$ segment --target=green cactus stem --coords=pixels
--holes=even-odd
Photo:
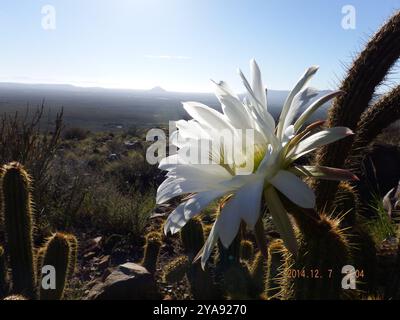
[[[6,239],[6,248],[9,256],[12,275],[13,292],[33,298],[36,296],[35,288],[36,280],[36,272],[33,248],[33,212],[31,196],[31,178],[20,163],[13,162],[3,166],[2,185],[3,211]]]
[[[63,298],[64,292],[66,285],[67,280],[69,276],[68,272],[71,268],[70,264],[72,263],[71,259],[72,253],[72,249],[70,243],[70,236],[62,233],[56,233],[50,237],[45,245],[45,251],[43,259],[43,266],[53,266],[55,270],[56,274],[55,281],[55,288],[45,289],[42,284],[40,287],[40,300],[60,300]]]
[[[180,234],[182,243],[185,253],[188,257],[191,262],[203,247],[205,241],[204,237],[204,233],[202,221],[198,217],[193,219],[189,220],[186,224],[182,229]]]
[[[158,232],[150,232],[146,237],[146,243],[144,249],[144,256],[142,262],[142,266],[146,268],[150,273],[154,274],[156,271],[157,264],[159,256],[160,249],[162,244],[161,240],[162,238],[161,234]]]
[[[182,280],[188,271],[190,267],[190,264],[187,257],[185,256],[180,256],[172,261],[166,265],[164,273],[164,280],[169,283],[175,283]]]
[[[7,292],[8,294],[9,287],[7,269],[6,264],[6,260],[5,253],[3,247],[0,246],[0,298],[6,296]]]

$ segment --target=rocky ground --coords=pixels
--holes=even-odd
[[[145,271],[136,269],[139,267],[132,265],[126,267],[126,263],[134,263],[140,265],[143,254],[144,239],[141,244],[134,244],[124,237],[117,235],[104,236],[93,233],[79,235],[80,244],[78,258],[77,268],[73,278],[71,280],[65,298],[68,299],[92,299],[99,284],[104,282],[114,272],[125,271],[131,267],[137,270],[128,270],[127,274],[134,274],[138,277],[136,272],[140,273]],[[160,252],[157,269],[154,275],[155,282],[161,295],[157,298],[168,299],[191,299],[187,281],[183,280],[175,284],[169,284],[163,281],[162,268],[175,257],[182,252],[179,236],[163,236],[163,244]],[[162,215],[151,219],[144,235],[150,232],[160,230],[164,219]],[[129,278],[122,277],[113,280],[129,283]],[[145,280],[147,285],[153,284],[153,277],[149,277]]]

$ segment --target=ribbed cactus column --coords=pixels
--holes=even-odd
[[[40,300],[58,300],[62,299],[67,279],[69,275],[68,273],[71,269],[72,257],[77,254],[72,252],[73,248],[71,246],[71,235],[67,235],[62,233],[56,233],[50,238],[45,245],[43,260],[43,266],[53,266],[56,273],[55,282],[55,288],[49,289],[45,289],[41,284],[40,289]]]
[[[30,185],[31,181],[29,176],[21,164],[14,162],[3,166],[2,183],[3,210],[6,238],[6,247],[10,260],[12,271],[13,292],[22,294],[33,298],[36,294],[35,290],[36,276],[33,248],[32,231],[32,207],[31,202]]]
[[[371,39],[350,68],[346,77],[339,88],[346,93],[336,99],[329,111],[328,118],[328,127],[345,126],[357,132],[359,122],[362,114],[368,107],[374,95],[376,87],[382,82],[392,67],[399,58],[400,54],[400,11],[397,11],[375,35]],[[352,138],[350,137],[342,140],[319,149],[316,157],[316,161],[319,165],[339,168],[343,168],[350,151],[352,150]],[[337,192],[338,182],[333,181],[315,180],[314,187],[317,198],[317,208],[320,210],[325,208],[329,210]]]

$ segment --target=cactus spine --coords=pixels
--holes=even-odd
[[[150,273],[154,274],[156,271],[159,254],[162,243],[161,240],[161,234],[157,232],[152,232],[147,235],[146,239],[146,243],[144,249],[144,256],[142,262],[142,266],[146,268]]]
[[[71,276],[75,273],[76,268],[77,264],[78,246],[78,241],[76,237],[74,235],[70,234],[65,234],[69,243],[70,249],[70,254],[71,252],[70,258],[70,262],[68,267],[69,267],[68,271],[68,275]]]
[[[33,250],[33,212],[31,196],[31,178],[20,163],[13,162],[3,167],[2,185],[3,209],[6,237],[6,246],[9,257],[12,270],[12,274],[13,292],[23,294],[33,298],[36,296],[35,288],[36,280],[36,272],[34,255]]]
[[[285,255],[286,249],[283,244],[283,240],[277,239],[279,240],[275,240],[269,245],[268,250],[267,274],[266,277],[267,278],[266,289],[267,297],[273,299],[279,295],[281,291],[282,282],[282,278],[281,269],[285,261]]]
[[[43,258],[43,266],[53,266],[56,273],[55,289],[44,289],[42,285],[40,287],[40,300],[59,300],[63,298],[65,286],[69,276],[68,272],[71,270],[72,256],[77,253],[73,253],[73,249],[70,244],[70,240],[71,236],[61,233],[56,233],[50,237],[45,245],[45,252]]]
[[[347,227],[353,226],[356,222],[357,216],[357,207],[358,199],[357,194],[354,188],[350,183],[346,182],[341,182],[339,185],[337,194],[333,206],[333,211],[335,212],[335,216],[340,220],[342,226]]]

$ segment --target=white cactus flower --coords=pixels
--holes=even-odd
[[[337,90],[316,99],[317,91],[305,86],[319,68],[313,66],[307,70],[290,93],[285,102],[277,125],[268,110],[266,90],[263,85],[259,68],[256,62],[252,59],[251,64],[252,83],[248,82],[244,75],[239,71],[248,95],[242,102],[224,82],[215,83],[215,92],[222,106],[223,114],[203,104],[192,102],[183,103],[184,108],[193,119],[188,121],[182,120],[177,122],[177,132],[172,139],[179,149],[178,153],[163,159],[158,168],[168,171],[166,180],[159,187],[157,193],[157,203],[162,204],[177,196],[188,195],[182,202],[169,216],[165,224],[164,232],[176,233],[192,218],[199,214],[214,201],[229,195],[214,223],[205,245],[199,254],[203,268],[219,238],[226,249],[236,236],[242,221],[252,230],[260,216],[263,195],[277,229],[289,250],[295,254],[297,250],[297,244],[289,217],[277,193],[279,191],[297,206],[304,208],[313,208],[315,204],[315,194],[300,177],[309,176],[322,179],[345,180],[357,178],[347,171],[333,168],[310,166],[295,166],[294,161],[318,148],[353,134],[350,129],[343,127],[320,129],[320,123],[302,128],[314,112],[325,103],[341,93]],[[250,155],[234,151],[234,161],[227,164],[220,160],[224,158],[218,134],[222,129],[233,134],[246,129],[254,129],[254,144]],[[201,152],[201,146],[209,144],[216,145],[208,155],[212,163],[204,164],[188,160],[182,152],[189,147]],[[252,162],[253,171],[246,173],[242,172],[243,163]],[[305,107],[305,111],[298,117],[298,112]],[[234,150],[243,151],[240,147]]]

